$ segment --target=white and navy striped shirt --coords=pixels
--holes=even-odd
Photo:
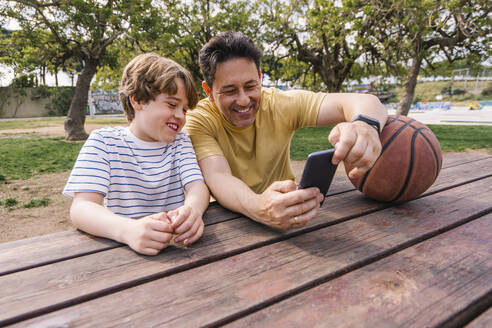
[[[77,192],[96,192],[104,195],[104,205],[114,213],[125,216],[135,218],[159,212],[172,210],[184,204],[184,185],[197,180],[203,180],[189,136],[186,132],[180,132],[172,143],[143,141],[134,136],[128,127],[106,127],[101,129],[93,131],[81,149],[71,174],[64,189],[63,194],[72,197]]]

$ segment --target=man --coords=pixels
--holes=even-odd
[[[261,87],[261,63],[262,51],[246,36],[237,32],[224,32],[211,39],[201,50],[199,61],[205,80],[202,85],[209,99],[201,100],[196,108],[189,112],[185,128],[190,135],[207,185],[218,202],[225,207],[245,215],[256,221],[278,229],[298,228],[304,225],[316,215],[323,197],[317,188],[297,190],[290,164],[290,140],[297,129],[307,126],[323,126],[337,124],[327,138],[336,148],[333,160],[334,165],[343,160],[352,164],[355,168],[349,173],[350,177],[360,176],[370,169],[381,152],[379,134],[387,118],[387,111],[375,96],[360,94],[325,94],[299,90],[283,91]]]

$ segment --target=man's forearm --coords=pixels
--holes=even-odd
[[[257,221],[261,222],[261,218],[259,214],[259,200],[260,196],[254,192],[243,182],[239,179],[227,173],[215,173],[206,178],[206,181],[214,198],[223,206],[231,210],[245,215]]]
[[[367,94],[339,93],[332,94],[327,94],[324,99],[320,108],[317,121],[317,126],[333,125],[342,122],[346,122],[350,121],[355,117],[360,114],[366,115],[378,120],[380,123],[381,131],[385,124],[387,119],[387,111],[383,104],[379,100],[376,96]]]

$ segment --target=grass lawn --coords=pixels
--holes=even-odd
[[[59,126],[64,124],[65,118],[55,117],[57,118],[42,118],[38,119],[18,120],[0,120],[0,130],[15,129],[27,129],[43,127],[55,126]],[[127,121],[125,117],[114,117],[98,118],[94,118],[86,117],[86,124],[119,124],[126,125]]]
[[[492,95],[485,96],[479,92],[492,84],[492,82],[486,81],[480,81],[477,85],[478,89],[478,93],[474,93],[475,81],[454,81],[452,84],[451,81],[431,81],[429,82],[419,82],[416,86],[414,102],[418,101],[422,101],[426,102],[431,101],[438,101],[435,96],[443,94],[442,93],[443,88],[451,86],[453,90],[459,89],[467,91],[463,94],[449,96],[448,94],[442,101],[452,101],[475,100],[492,100]],[[398,102],[403,93],[403,87],[400,86],[392,90],[395,94],[394,98],[389,101],[393,102]]]
[[[35,134],[31,135],[12,136],[0,138],[0,183],[20,179],[26,179],[33,176],[48,173],[67,171],[72,168],[83,142],[67,142],[60,138],[43,138]],[[492,149],[492,126],[467,126],[445,125],[429,125],[441,143],[441,147],[444,152],[459,152],[468,149],[478,149],[485,148]],[[314,128],[303,128],[296,132],[291,144],[291,159],[296,160],[304,160],[309,153],[325,149],[332,148],[327,138],[332,127],[316,127]],[[107,124],[114,123],[118,124],[126,122],[124,118],[108,118],[104,119],[97,119],[97,123]],[[45,122],[40,120],[40,124],[49,124]],[[25,121],[21,121],[25,124],[32,124]],[[62,123],[64,119],[56,119]]]
[[[11,180],[22,179],[26,179],[39,174],[67,171],[72,168],[79,151],[84,142],[65,142],[63,138],[45,138],[26,136],[14,138],[4,138],[0,139],[0,169],[0,183]]]
[[[471,126],[449,125],[427,125],[434,133],[440,142],[443,152],[461,152],[467,149],[480,149],[485,148],[492,149],[492,126]],[[294,160],[304,160],[309,153],[333,147],[328,141],[328,136],[332,127],[311,127],[298,130],[295,134],[291,144],[291,158]]]

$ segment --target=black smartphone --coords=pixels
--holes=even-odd
[[[335,151],[334,149],[327,150],[316,152],[309,154],[302,174],[299,186],[300,189],[312,187],[318,187],[321,193],[326,197],[329,188],[337,168],[337,165],[332,164],[332,158]],[[322,203],[324,202],[324,198]]]

